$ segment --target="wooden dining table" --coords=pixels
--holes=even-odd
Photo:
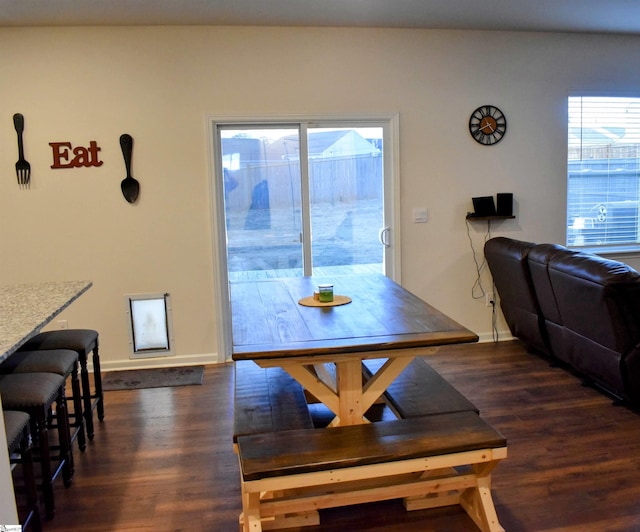
[[[330,426],[352,425],[368,423],[365,414],[416,356],[428,355],[444,345],[477,342],[477,335],[382,274],[321,277],[317,276],[239,281],[230,283],[233,343],[231,356],[235,361],[252,360],[262,368],[281,367],[315,398],[326,405],[336,415]],[[334,284],[335,299],[341,304],[334,305],[317,303],[313,306],[305,306],[299,302],[312,296],[318,284]],[[374,374],[363,378],[363,359],[387,359]]]

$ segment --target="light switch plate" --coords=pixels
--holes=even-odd
[[[413,213],[413,217],[414,223],[426,223],[428,220],[428,210],[425,208],[414,208]]]

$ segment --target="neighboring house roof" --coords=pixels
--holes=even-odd
[[[349,129],[342,130],[309,132],[308,148],[309,158],[350,156],[357,155],[375,155],[380,153],[380,149],[363,137],[356,131]],[[299,147],[298,136],[290,135],[281,138],[270,144],[268,150],[270,159],[280,158],[285,159],[297,159],[299,155]]]
[[[584,128],[574,127],[570,127],[569,130],[570,144],[595,145],[608,145],[623,141],[626,133],[625,128],[619,127]]]
[[[224,166],[229,170],[235,170],[252,165],[259,165],[267,161],[277,162],[288,161],[297,161],[299,157],[299,140],[297,135],[286,135],[272,142],[268,142],[262,139],[241,136],[222,139]],[[344,157],[363,155],[378,155],[382,152],[376,145],[363,137],[357,131],[349,129],[344,130],[322,131],[309,133],[308,149],[310,159],[319,158]]]

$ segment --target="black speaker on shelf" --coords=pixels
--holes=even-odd
[[[513,193],[497,193],[497,216],[513,216]]]

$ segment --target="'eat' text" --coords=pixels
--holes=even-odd
[[[53,151],[53,161],[51,169],[87,167],[100,167],[104,162],[99,160],[98,152],[101,150],[96,141],[90,141],[89,147],[78,146],[73,148],[71,142],[53,142],[49,143]]]

